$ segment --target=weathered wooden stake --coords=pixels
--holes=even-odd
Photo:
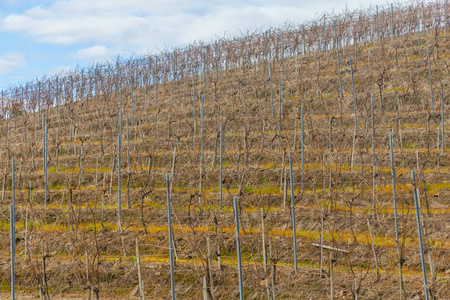
[[[136,254],[138,273],[139,289],[140,295],[140,299],[143,300],[145,299],[145,296],[143,283],[141,271],[141,265],[139,249],[139,245],[138,238],[136,238]]]
[[[367,217],[367,221],[368,227],[370,240],[371,242],[371,246],[374,257],[375,262],[377,270],[377,281],[381,280],[380,279],[380,271],[378,259],[373,239],[372,231],[370,221]]]

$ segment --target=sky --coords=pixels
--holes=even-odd
[[[378,5],[388,5],[386,0],[373,0],[369,1],[355,0],[294,0],[250,0],[244,1],[232,0],[69,0],[0,0],[0,91],[10,86],[63,71],[110,59],[114,59],[119,55],[125,58],[158,52],[163,49],[186,45],[197,40],[209,40],[226,35],[234,35],[243,32],[279,26],[286,22],[300,23],[310,20],[324,13],[340,13],[346,8],[350,10]]]

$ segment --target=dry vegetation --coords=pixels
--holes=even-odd
[[[415,169],[421,205],[421,221],[430,296],[439,299],[450,299],[450,173],[449,76],[450,34],[444,25],[446,6],[442,2],[397,4],[392,9],[355,11],[299,25],[287,25],[282,28],[178,48],[155,55],[97,65],[14,87],[2,92],[0,131],[1,209],[0,220],[1,290],[6,298],[10,289],[10,204],[13,199],[11,158],[15,158],[16,291],[20,298],[41,293],[43,298],[73,297],[114,298],[139,297],[137,263],[135,246],[138,239],[145,298],[170,298],[169,248],[165,174],[170,172],[170,182],[175,261],[175,291],[178,298],[200,299],[203,294],[203,279],[206,275],[208,298],[227,299],[239,296],[233,196],[238,196],[245,299],[273,298],[322,299],[330,297],[331,282],[335,299],[399,299],[399,249],[405,299],[423,299],[424,295],[411,173]],[[389,143],[389,133],[393,134],[396,177],[399,247],[396,241]],[[292,150],[294,204],[297,244],[298,270],[294,265],[289,154]],[[121,217],[118,221],[118,135],[121,131]],[[223,121],[223,209],[220,205],[220,125]],[[43,120],[48,128],[47,157],[44,161]],[[374,156],[372,150],[372,115],[374,122]],[[45,187],[45,161],[48,175],[48,193]],[[263,218],[265,243],[261,242]],[[212,247],[208,256],[207,236]],[[323,255],[319,250],[323,233]],[[421,21],[419,44],[418,17]],[[371,93],[375,100],[372,114]],[[263,258],[267,252],[267,267]]]

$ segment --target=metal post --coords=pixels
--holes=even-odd
[[[394,47],[393,40],[394,42],[394,33],[395,35],[394,28],[394,22],[393,9],[393,5],[391,2],[391,37],[392,47]]]
[[[448,26],[448,1],[446,0],[445,3],[445,14],[444,18],[445,26],[445,36],[447,36]]]
[[[324,57],[326,57],[326,50],[327,52],[326,41],[327,41],[326,38],[326,15],[324,12],[323,19],[323,43],[324,41],[323,45]]]
[[[420,36],[421,24],[419,17],[417,20],[418,26],[417,33],[418,31],[418,40],[419,56],[419,66],[421,66],[422,55],[421,54],[421,40]]]
[[[10,205],[10,232],[11,260],[11,300],[15,300],[15,252],[16,248],[15,241],[15,159],[13,156],[12,161],[12,201]]]
[[[333,21],[334,32],[336,43],[337,60],[338,64],[339,85],[339,90],[340,94],[339,94],[342,99],[343,97],[342,87],[341,76],[340,59],[339,48],[339,44],[337,36],[336,27],[335,21]]]
[[[282,32],[281,41],[281,81],[280,79],[281,83],[283,81],[284,71],[284,32]],[[280,92],[281,94],[281,89]]]
[[[196,103],[195,86],[195,73],[192,74],[193,78],[193,110],[194,124],[194,128],[193,145],[193,150],[195,151],[196,132]]]
[[[278,151],[282,150],[281,149],[281,127],[282,109],[282,80],[280,80],[279,91],[279,114],[278,131]]]
[[[444,123],[444,102],[443,87],[443,83],[442,81],[440,82],[441,88],[441,124],[442,134],[441,138],[442,152],[443,154],[445,152],[445,148]]]
[[[371,96],[371,110],[372,140],[372,151],[373,167],[372,188],[372,202],[373,200],[372,207],[372,220],[376,220],[377,215],[376,204],[376,190],[376,168],[375,147],[375,137],[374,116],[374,110],[373,93]]]
[[[171,296],[172,300],[175,300],[174,271],[173,245],[172,226],[171,214],[170,195],[170,173],[166,173],[167,198],[167,203],[168,223],[169,241],[170,263],[170,267],[171,289]]]
[[[132,76],[131,83],[131,101],[132,117],[132,126],[134,123],[134,81]],[[128,124],[128,121],[127,122]]]
[[[130,163],[129,136],[129,118],[127,114],[126,119],[126,129],[127,147],[127,176],[128,178],[127,183],[127,187],[128,205],[128,209],[131,209],[131,204],[130,185]]]
[[[398,259],[399,259],[398,263],[400,286],[400,300],[403,299],[403,292],[402,267],[402,259],[400,246],[399,242],[398,225],[397,204],[396,193],[396,180],[394,160],[393,150],[392,133],[389,134],[390,153],[391,167],[391,171],[393,191],[394,214],[395,226],[395,238],[397,249],[398,255]]]
[[[294,259],[294,264],[295,272],[297,272],[297,267],[298,269],[297,262],[297,249],[296,232],[295,211],[294,190],[293,178],[292,161],[292,153],[290,150],[289,155],[289,160],[290,176],[290,180],[291,200],[292,222],[293,238]]]
[[[220,126],[220,209],[224,208],[223,207],[223,201],[222,203],[223,197],[223,121],[221,121]]]
[[[301,185],[301,191],[303,197],[304,185],[304,113],[303,106],[301,106],[301,176],[302,180]]]
[[[378,42],[380,42],[379,27],[378,22],[379,24],[379,19],[378,14],[379,16],[378,9],[378,5],[376,5],[376,26],[377,38]]]
[[[119,133],[122,133],[122,89],[120,89],[120,97],[119,114]]]
[[[237,252],[238,264],[239,280],[239,284],[240,300],[244,300],[243,278],[242,269],[242,260],[241,253],[240,234],[239,219],[238,204],[238,199],[235,195],[234,198],[234,211],[235,215],[236,231],[236,236]]]
[[[121,208],[122,204],[121,199],[121,133],[119,133],[118,138],[118,231],[121,232],[122,232],[121,220]]]
[[[323,251],[324,233],[324,210],[322,206],[321,209],[321,225],[320,244],[320,260],[319,265],[320,271],[319,269],[320,276],[318,277],[322,278],[323,258]]]
[[[201,134],[202,138],[201,145],[201,160],[202,168],[203,170],[204,158],[204,108],[205,102],[204,95],[202,95],[202,99],[201,116]]]
[[[261,208],[261,228],[262,242],[263,260],[263,264],[265,275],[267,272],[267,254],[266,250],[265,233],[264,214],[264,210],[265,209]],[[265,277],[265,285],[267,297],[268,300],[270,300],[270,292],[268,280],[266,276]]]
[[[273,79],[272,70],[271,61],[269,61],[269,69],[270,85],[271,95],[272,111],[272,118],[274,118],[274,106],[273,89]]]
[[[431,66],[430,52],[430,48],[428,45],[427,49],[428,57],[429,72],[430,86],[431,104],[431,111],[434,112],[434,105],[433,92],[432,83]]]
[[[47,127],[45,123],[45,113],[43,113],[42,118],[43,138],[43,161],[44,181],[44,205],[46,209],[47,207],[47,160],[47,155],[46,151],[47,147],[47,140],[46,129]]]
[[[200,168],[199,189],[198,204],[199,210],[201,210],[202,194],[202,185],[204,162],[204,102],[204,95],[202,95],[201,102],[201,147]]]
[[[429,300],[429,296],[427,280],[426,269],[425,263],[424,252],[422,236],[422,232],[419,209],[420,209],[418,201],[418,192],[416,186],[416,181],[415,174],[414,170],[411,170],[411,174],[413,182],[413,190],[415,207],[416,215],[417,228],[419,240],[421,263],[423,278],[424,289],[425,297],[426,300]]]
[[[214,299],[214,282],[213,277],[211,259],[212,261],[211,251],[211,247],[210,236],[207,236],[207,268],[209,271],[208,273],[210,282],[208,283],[210,284],[209,288],[211,293],[212,299]]]
[[[45,207],[47,207],[48,199],[47,201],[48,193],[48,125],[46,125],[45,128]]]
[[[356,100],[355,89],[353,73],[352,60],[350,56],[351,79],[352,83],[353,107],[354,109],[354,116],[355,122],[353,139],[351,157],[351,164],[350,171],[353,171],[354,155],[355,145],[356,141],[357,127],[357,113]]]

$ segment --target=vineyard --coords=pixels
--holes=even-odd
[[[1,93],[0,128],[0,239],[0,298],[81,299],[392,299],[450,299],[450,33],[447,1],[402,3],[323,16],[309,22],[188,45],[146,56],[100,63],[13,86]]]

